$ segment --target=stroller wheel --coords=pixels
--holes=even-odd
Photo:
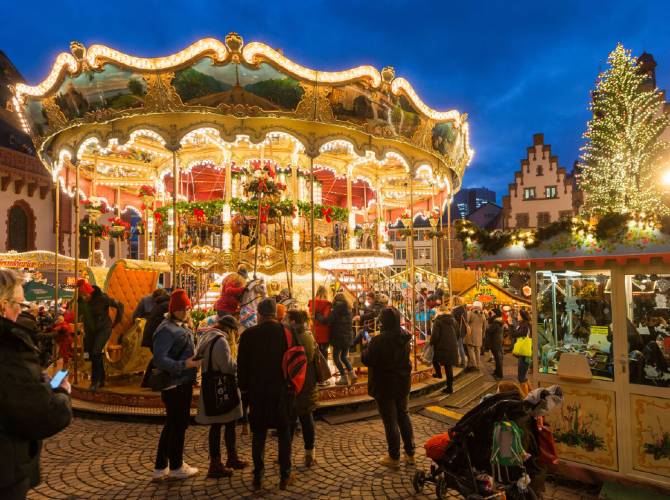
[[[436,498],[439,500],[445,498],[448,493],[448,484],[446,479],[442,474],[436,478],[435,484],[436,486]]]
[[[425,472],[421,470],[417,470],[414,474],[413,479],[413,486],[416,493],[421,493],[423,490],[425,484],[426,476]]]

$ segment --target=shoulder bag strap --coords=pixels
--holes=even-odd
[[[210,342],[208,358],[208,363],[207,372],[211,372],[212,370],[212,354],[215,343],[221,338],[221,336],[217,334],[216,338]]]

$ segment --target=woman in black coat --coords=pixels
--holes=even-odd
[[[39,351],[32,340],[30,331],[16,323],[24,299],[23,290],[23,279],[15,272],[8,270],[0,270],[0,455],[3,459],[0,469],[0,499],[25,499],[28,490],[40,483],[39,459],[42,440],[59,432],[69,425],[72,417],[69,394],[70,385],[66,378],[55,390],[50,386],[48,377],[43,373],[39,361]]]
[[[530,337],[531,335],[530,315],[526,310],[522,309],[519,312],[518,321],[518,325],[512,334],[513,342],[520,338],[526,337]],[[525,356],[518,356],[518,380],[522,387],[525,393],[529,393],[529,386],[526,385],[528,381],[527,379],[527,375],[530,364],[530,358],[526,358]]]
[[[336,385],[347,385],[356,381],[357,377],[353,371],[351,364],[348,358],[348,354],[353,338],[352,310],[351,306],[343,293],[337,293],[334,298],[331,311],[328,316],[325,317],[317,312],[316,317],[317,321],[330,325],[330,343],[333,347],[333,360],[341,376]]]
[[[441,366],[444,366],[447,380],[446,386],[442,391],[451,394],[453,391],[453,365],[458,364],[459,357],[458,336],[458,326],[452,315],[448,311],[447,307],[443,305],[438,308],[436,317],[433,322],[432,333],[430,339],[430,345],[434,347],[433,365],[436,371],[436,377],[441,379]]]
[[[502,312],[498,309],[494,309],[492,312],[492,319],[488,324],[486,333],[487,345],[491,348],[495,363],[494,377],[498,380],[503,379],[503,325]]]

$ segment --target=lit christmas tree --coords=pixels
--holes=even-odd
[[[659,158],[669,145],[659,137],[670,122],[663,111],[664,99],[659,89],[645,87],[648,76],[641,72],[637,60],[619,43],[608,59],[609,68],[599,76],[590,106],[593,116],[584,135],[587,141],[583,149],[580,179],[580,186],[585,195],[583,211],[589,215],[627,212],[665,214],[669,210],[661,201],[660,179],[664,168]]]

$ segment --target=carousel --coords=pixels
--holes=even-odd
[[[56,218],[62,226],[67,211],[73,237],[63,239],[63,228],[57,230],[63,255],[53,254],[54,269],[62,268],[58,260],[72,256],[73,277],[86,276],[125,305],[125,314],[106,347],[107,362],[117,377],[129,380],[138,375],[149,353],[137,340],[143,326],[130,318],[140,298],[157,286],[186,288],[202,318],[218,296],[222,281],[243,265],[257,286],[247,287],[254,295],[285,293],[304,307],[319,285],[326,284],[355,296],[365,275],[368,285],[394,261],[386,246],[388,225],[401,218],[411,236],[416,215],[439,214],[460,186],[462,175],[473,154],[469,144],[467,115],[454,111],[434,111],[420,99],[409,82],[389,68],[362,66],[335,72],[314,70],[295,63],[280,51],[258,42],[245,43],[237,33],[230,33],[224,40],[203,39],[172,55],[155,58],[135,57],[102,45],[84,46],[76,42],[58,56],[46,79],[37,85],[15,85],[13,103],[25,131],[31,135],[39,156],[57,186]],[[90,370],[83,357],[74,356],[79,387]],[[413,237],[407,237],[411,269]],[[359,389],[344,387],[350,395]],[[76,328],[77,347],[82,345]]]

